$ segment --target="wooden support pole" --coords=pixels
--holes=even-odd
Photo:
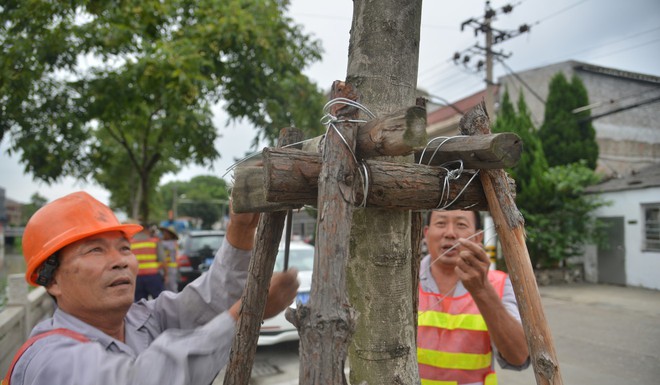
[[[426,127],[427,123],[427,114],[424,105],[417,105],[402,109],[387,115],[377,117],[365,123],[358,126],[358,132],[356,138],[356,153],[359,159],[380,156],[400,156],[410,154],[426,145],[427,141]],[[302,150],[309,152],[321,152],[325,136],[324,135],[305,141]]]
[[[240,166],[235,169],[234,174],[234,186],[232,189],[232,206],[235,213],[284,211],[299,208],[306,204],[316,204],[316,193],[318,187],[314,186],[314,194],[309,201],[303,200],[294,204],[267,200],[264,179],[264,168],[261,166]]]
[[[509,168],[515,166],[519,160],[522,153],[522,139],[514,133],[498,133],[475,136],[457,136],[449,138],[437,138],[430,143],[423,152],[415,151],[415,160],[422,164],[437,165],[462,159],[464,168],[471,169],[496,169]]]
[[[466,171],[458,179],[452,180],[446,188],[443,182],[448,173],[446,168],[371,160],[367,160],[361,174],[354,179],[352,184],[354,193],[350,201],[355,205],[359,205],[363,201],[365,190],[363,179],[365,171],[368,184],[366,206],[372,207],[407,210],[429,209],[439,207],[451,202],[460,195],[459,203],[452,206],[462,208],[474,205],[487,210],[487,204],[479,183],[468,183],[474,172]],[[317,176],[321,165],[313,154],[288,150],[280,151],[266,149],[264,159],[266,191],[266,200],[291,204],[295,202],[311,204],[316,197],[317,191]]]
[[[256,351],[260,328],[263,316],[270,283],[286,217],[286,210],[262,214],[258,225],[254,248],[248,271],[248,277],[244,291],[235,335],[223,384],[228,385],[248,385],[250,381],[252,368]],[[302,141],[302,132],[296,129],[288,128],[280,131],[279,144],[281,146]]]
[[[425,107],[421,106],[413,106],[401,111],[385,115],[369,121],[362,126],[358,131],[357,142],[357,153],[360,158],[370,158],[380,156],[402,156],[410,154],[415,150],[426,145],[427,141],[426,126],[427,128],[427,115]]]
[[[508,189],[506,173],[502,170],[480,170],[480,176],[483,187],[503,250],[504,257],[518,303],[536,379],[538,385],[562,385],[563,383],[553,341],[544,313],[537,285],[525,241],[524,220],[517,208],[513,198]],[[459,124],[462,135],[481,135],[490,133],[490,123],[484,101],[464,115]]]
[[[509,168],[515,166],[519,160],[522,153],[522,140],[517,134],[508,132],[484,135],[476,137],[466,136],[456,136],[449,138],[438,137],[420,146],[411,147],[411,139],[404,140],[398,136],[402,133],[395,130],[393,126],[388,125],[390,120],[375,119],[363,125],[358,136],[358,157],[366,159],[381,155],[386,156],[405,155],[414,153],[416,163],[428,165],[441,165],[447,162],[463,161],[464,169],[494,169]],[[319,153],[323,142],[323,135],[306,141],[301,149],[306,152]],[[372,137],[377,137],[379,142],[372,142]],[[421,140],[421,136],[416,136],[415,141]],[[404,118],[398,115],[399,120]],[[415,133],[414,129],[408,131]]]
[[[407,210],[417,210],[438,208],[452,202],[447,208],[456,209],[469,207],[475,210],[487,210],[488,206],[481,185],[475,177],[470,184],[474,171],[466,170],[456,179],[451,179],[446,187],[444,182],[448,170],[441,167],[387,162],[368,159],[365,163],[368,183],[367,206],[374,207]],[[296,205],[316,205],[318,189],[318,177],[322,165],[320,155],[291,149],[274,149],[268,148],[264,150],[263,167],[239,168],[236,172],[236,197],[243,197],[234,201],[235,212],[248,212],[281,210]],[[362,175],[353,180],[353,204],[358,205],[363,201],[364,191]],[[510,191],[515,194],[515,186],[511,180]]]
[[[354,311],[348,302],[345,270],[349,256],[349,242],[353,208],[351,200],[352,192],[352,181],[356,176],[356,165],[352,154],[354,150],[357,125],[351,122],[337,123],[328,130],[323,156],[323,165],[319,177],[318,222],[315,256],[310,297],[309,302],[294,309],[288,309],[286,314],[288,319],[298,328],[300,336],[300,370],[299,383],[309,385],[343,385],[347,383],[344,373],[344,366],[348,351],[348,345],[354,329],[355,319]],[[332,87],[332,98],[344,97],[356,101],[356,96],[351,85],[336,81]],[[333,115],[341,119],[355,119],[357,112],[354,107],[335,108]]]

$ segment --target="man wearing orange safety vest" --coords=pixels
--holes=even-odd
[[[136,283],[135,300],[136,302],[142,299],[157,298],[164,289],[164,281],[167,276],[167,266],[158,237],[153,236],[148,226],[144,225],[142,230],[131,239],[131,249],[138,261],[138,274]]]
[[[489,270],[490,260],[483,246],[483,235],[480,229],[480,217],[478,212],[456,210],[452,211],[434,210],[429,213],[424,231],[425,239],[429,254],[422,259],[420,267],[418,337],[417,345],[419,370],[422,385],[497,385],[494,363],[495,359],[504,369],[523,370],[529,366],[529,354],[511,282],[506,274],[499,271]]]

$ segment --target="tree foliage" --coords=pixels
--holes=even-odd
[[[182,182],[178,181],[167,183],[160,188],[160,212],[167,212],[173,209],[175,203],[178,216],[187,216],[202,219],[201,227],[205,229],[210,229],[216,222],[220,221],[227,212],[228,208],[229,191],[226,183],[223,179],[209,175],[201,175],[192,178],[189,182]]]
[[[598,156],[598,147],[595,137],[595,130],[591,122],[589,109],[576,113],[572,112],[577,108],[587,106],[589,102],[588,93],[579,77],[574,75],[570,83],[561,71],[552,78],[549,87],[549,93],[545,108],[544,121],[539,131],[539,135],[543,144],[543,148],[550,166],[566,165],[584,160],[587,166],[593,170],[596,168]]]
[[[582,161],[566,165],[552,167],[546,172],[539,176],[542,181],[552,187],[551,193],[546,195],[542,205],[526,208],[522,210],[528,224],[526,228],[528,240],[528,248],[533,264],[538,267],[553,267],[562,266],[569,257],[582,255],[584,244],[600,244],[602,241],[604,225],[593,215],[594,211],[608,203],[604,201],[597,195],[590,195],[584,194],[584,188],[598,182],[601,178],[586,165],[586,161]]]
[[[229,0],[161,0],[30,2],[7,0],[0,8],[0,137],[9,132],[11,152],[19,153],[26,172],[50,184],[66,174],[80,178],[94,178],[111,191],[113,200],[123,205],[126,199],[138,199],[142,220],[148,220],[150,197],[162,175],[190,163],[207,164],[220,156],[213,145],[218,135],[212,121],[211,106],[221,101],[232,119],[244,118],[261,130],[256,139],[273,140],[281,127],[290,126],[320,130],[318,118],[323,102],[322,93],[301,72],[311,61],[319,59],[320,47],[284,14],[289,1]],[[121,184],[128,180],[140,181],[131,185],[133,198]]]
[[[508,170],[510,175],[516,182],[516,201],[519,207],[534,207],[550,193],[550,188],[543,180],[538,177],[548,170],[548,165],[538,133],[531,120],[531,116],[522,92],[517,103],[517,113],[510,99],[508,90],[505,90],[498,115],[493,127],[493,132],[513,132],[521,138],[523,145],[523,149],[520,160],[514,168]]]
[[[29,204],[22,205],[21,210],[21,225],[25,226],[34,213],[42,207],[49,201],[44,197],[37,193],[32,194]]]
[[[549,167],[544,150],[545,146],[531,120],[529,111],[521,92],[517,105],[517,112],[510,100],[508,91],[504,91],[497,119],[493,126],[493,132],[513,132],[520,136],[523,142],[523,152],[517,166],[507,171],[516,182],[516,202],[525,219],[526,243],[533,265],[537,267],[554,267],[562,265],[567,258],[581,254],[583,245],[590,243],[598,243],[602,236],[602,224],[591,214],[605,203],[597,195],[584,195],[584,188],[598,182],[599,178],[588,165],[584,159],[564,165]]]

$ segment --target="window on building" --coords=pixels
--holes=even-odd
[[[655,204],[653,205],[647,205],[643,207],[645,220],[644,223],[644,250],[649,251],[660,251],[660,204]]]

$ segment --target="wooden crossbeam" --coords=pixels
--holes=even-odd
[[[238,167],[235,172],[234,205],[235,212],[266,212],[296,208],[302,205],[316,205],[318,178],[322,163],[321,154],[286,148],[265,148],[262,158],[263,167]],[[447,167],[392,163],[380,161],[366,160],[368,187],[367,206],[374,207],[405,209],[426,209],[437,208],[440,202],[453,202],[466,185],[471,176],[470,172],[464,173],[459,179],[450,182],[448,192],[444,185]],[[444,144],[439,149],[437,144],[429,146],[421,163],[441,164],[436,159],[448,160],[445,149],[465,160],[464,167],[479,165],[500,168],[506,165],[515,165],[520,158],[522,142],[516,134],[502,134],[486,135],[480,138],[458,137]],[[469,184],[459,200],[446,208],[460,208],[469,207],[480,210],[487,210],[487,204],[479,183]],[[362,177],[352,180],[355,193],[352,203],[359,204],[363,199]],[[446,166],[452,168],[458,167],[456,162]],[[515,186],[510,191],[515,195]],[[504,155],[510,150],[512,155]],[[462,144],[461,150],[455,147]]]

